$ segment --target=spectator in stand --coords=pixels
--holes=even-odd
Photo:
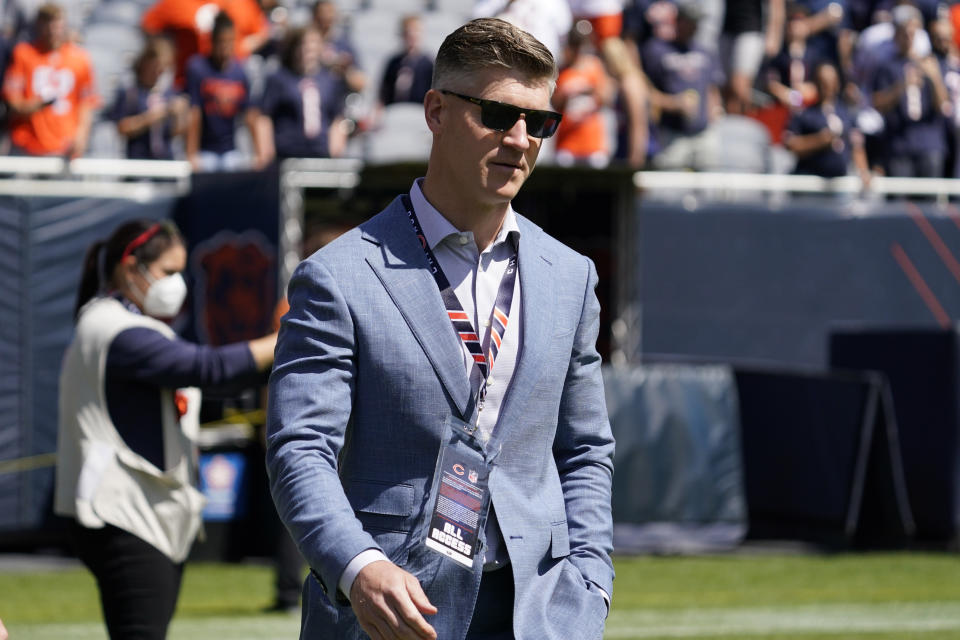
[[[623,0],[570,0],[570,8],[576,21],[583,19],[590,21],[595,46],[603,59],[608,71],[619,84],[621,109],[626,123],[623,150],[618,149],[617,156],[625,158],[630,167],[641,168],[646,163],[649,140],[649,102],[641,65],[630,52],[622,37],[623,27]]]
[[[836,64],[840,62],[838,47],[839,35],[845,23],[846,9],[846,0],[796,0],[797,3],[805,8],[807,13],[806,17],[793,27],[797,37],[802,37],[810,48],[814,50],[816,59],[828,60]]]
[[[215,18],[212,33],[212,49],[209,56],[196,55],[189,61],[186,72],[187,90],[191,105],[186,140],[186,155],[195,170],[210,171],[237,170],[249,164],[235,145],[236,119],[242,115],[251,135],[253,147],[253,169],[263,168],[269,160],[268,149],[262,129],[259,125],[259,110],[250,102],[250,85],[242,66],[233,56],[236,35],[232,20],[224,11]]]
[[[425,94],[431,87],[433,71],[433,59],[422,50],[422,24],[419,16],[409,15],[402,18],[400,28],[404,47],[402,51],[391,57],[387,64],[380,86],[379,97],[380,104],[384,106],[399,102],[410,102],[422,104]]]
[[[649,40],[643,49],[642,60],[652,87],[651,98],[652,111],[660,116],[655,130],[660,151],[653,160],[654,167],[661,169],[695,169],[705,165],[712,165],[718,151],[716,137],[709,128],[711,121],[722,112],[719,89],[723,83],[722,72],[715,59],[700,47],[694,39],[700,14],[698,5],[692,0],[679,5],[676,20],[676,37],[674,41],[666,41],[656,37]]]
[[[571,9],[567,0],[475,0],[473,12],[473,18],[496,17],[511,23],[529,33],[550,50],[555,59],[559,60],[563,51],[563,43],[573,24]]]
[[[184,96],[176,94],[172,86],[173,50],[168,40],[161,38],[154,38],[149,40],[134,62],[133,68],[135,77],[132,82],[119,88],[109,117],[115,122],[119,133],[126,139],[126,158],[169,160],[174,158],[172,143],[174,138],[185,134],[190,104]]]
[[[937,60],[933,56],[917,57],[912,53],[913,37],[921,25],[921,14],[914,6],[898,5],[893,12],[896,51],[894,55],[878,66],[872,85],[871,101],[873,106],[885,118],[883,135],[888,156],[885,161],[887,175],[899,177],[942,177],[947,148],[944,139],[944,114],[950,105]]]
[[[287,7],[284,0],[259,0],[259,5],[269,24],[269,35],[265,43],[255,51],[263,60],[278,58],[288,30],[292,28],[291,21],[291,12]]]
[[[764,74],[766,90],[782,104],[792,111],[796,111],[812,104],[816,99],[816,90],[813,75],[813,71],[817,64],[824,60],[817,50],[808,46],[805,23],[809,16],[809,10],[802,5],[793,3],[789,6],[786,27],[786,39],[782,49],[766,66]]]
[[[336,157],[342,155],[346,145],[347,132],[343,117],[344,99],[342,84],[334,73],[321,65],[322,36],[314,27],[290,31],[284,43],[281,58],[282,66],[267,79],[261,105],[267,133],[271,132],[276,155],[280,159],[295,157]]]
[[[268,41],[270,34],[270,25],[256,0],[158,0],[143,14],[141,26],[145,33],[152,36],[166,35],[173,41],[176,53],[175,66],[175,87],[181,88],[185,87],[187,62],[196,54],[209,55],[211,51],[211,33],[215,18],[222,10],[233,20],[236,37],[233,54],[238,60],[244,60]]]
[[[611,153],[604,109],[612,101],[614,87],[605,70],[602,60],[594,54],[590,43],[591,25],[587,20],[577,22],[568,36],[552,101],[555,108],[564,115],[556,134],[555,153],[556,162],[561,165],[585,164],[598,168],[605,167],[609,162]]]
[[[355,48],[340,24],[336,3],[331,0],[318,0],[315,4],[313,10],[313,24],[320,32],[323,37],[324,47],[322,55],[323,64],[335,71],[345,84],[348,93],[359,93],[363,91],[367,82],[366,75],[359,66]],[[366,34],[378,38],[381,34]]]
[[[948,19],[942,18],[930,23],[929,30],[933,54],[938,60],[943,81],[948,97],[949,108],[945,114],[945,128],[948,151],[944,177],[960,178],[960,151],[958,143],[960,139],[960,52],[954,38],[953,23]]]
[[[16,42],[29,37],[28,31],[29,23],[25,16],[23,8],[18,0],[0,0],[0,38],[6,41],[11,48]]]
[[[727,0],[724,20],[720,40],[720,57],[724,61],[727,80],[725,105],[727,112],[742,114],[748,112],[753,104],[752,93],[755,80],[763,60],[772,58],[780,52],[783,38],[785,14],[785,0]]]
[[[947,17],[950,3],[943,0],[875,0],[875,10],[881,10],[892,11],[895,6],[902,4],[910,4],[916,7],[920,12],[922,16],[923,24],[928,25],[938,19]]]
[[[67,39],[66,22],[62,7],[55,4],[45,4],[38,9],[35,21],[35,36],[32,42],[20,42],[13,50],[10,65],[4,78],[3,95],[10,111],[10,135],[13,153],[36,155],[63,155],[74,158],[84,155],[89,138],[93,111],[99,102],[94,89],[92,67],[87,54],[84,50]]]
[[[27,29],[27,23],[22,9],[16,0],[0,0],[0,85],[2,85],[2,78],[8,66],[13,47],[21,38],[21,34]],[[0,99],[0,139],[5,128],[5,105]],[[0,152],[6,151],[0,147]]]
[[[853,54],[853,80],[865,91],[869,92],[871,83],[879,64],[896,55],[895,30],[893,19],[892,7],[878,8],[874,15],[875,21],[859,34]],[[911,55],[916,58],[923,58],[931,55],[931,45],[929,35],[921,25],[912,38]],[[916,6],[910,1],[899,1],[898,5]]]
[[[798,158],[794,173],[818,175],[829,178],[847,175],[851,162],[865,185],[869,184],[870,176],[862,133],[857,129],[841,95],[841,82],[838,70],[832,62],[822,62],[813,70],[818,96],[817,102],[792,117],[784,137],[784,145]]]

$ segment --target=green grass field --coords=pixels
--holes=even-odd
[[[733,639],[874,640],[960,640],[960,555],[899,553],[895,554],[801,555],[740,554],[708,557],[617,558],[614,604],[607,626],[606,639]],[[187,569],[179,606],[171,629],[170,640],[230,639],[237,640],[297,638],[299,617],[262,613],[271,600],[271,573],[269,567],[253,565],[190,564]],[[0,615],[14,640],[105,639],[93,580],[82,568],[39,572],[6,572],[0,576]]]

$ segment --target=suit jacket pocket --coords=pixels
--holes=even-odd
[[[343,480],[344,490],[363,527],[374,539],[391,561],[400,566],[404,566],[407,562],[411,541],[410,517],[413,513],[415,492],[412,485],[391,483],[373,480]]]
[[[355,511],[386,516],[397,516],[408,517],[413,513],[414,503],[414,489],[412,485],[392,483],[373,480],[345,480],[343,482],[344,491]]]

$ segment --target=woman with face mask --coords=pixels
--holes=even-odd
[[[180,340],[165,322],[178,314],[187,293],[182,274],[188,256],[179,232],[171,222],[132,221],[119,226],[108,239],[91,245],[86,257],[76,305],[76,332],[64,358],[60,381],[58,458],[54,510],[72,520],[70,534],[78,555],[97,580],[105,621],[111,638],[164,638],[176,605],[185,559],[199,530],[204,499],[195,486],[197,471],[194,438],[198,428],[199,392],[195,387],[250,380],[251,385],[262,383],[262,372],[272,364],[276,333],[248,342],[212,347]]]

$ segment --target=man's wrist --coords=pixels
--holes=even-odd
[[[351,588],[357,576],[364,567],[374,562],[382,560],[390,561],[383,552],[375,548],[369,548],[354,556],[344,570],[338,582],[338,587],[342,594],[349,600]]]

